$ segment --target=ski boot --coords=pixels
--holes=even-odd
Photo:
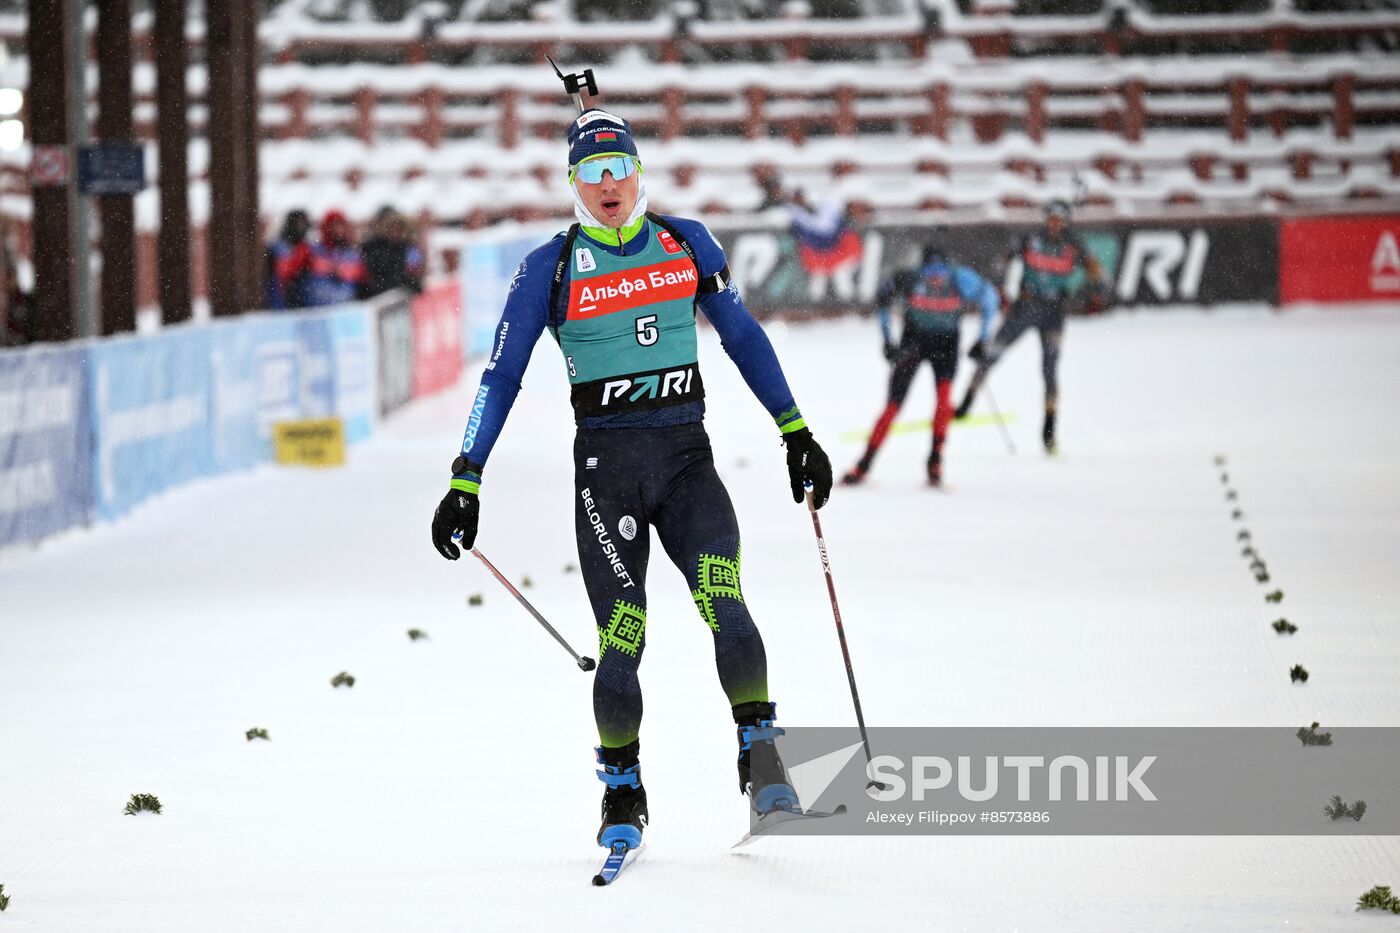
[[[929,484],[934,487],[942,487],[941,459],[941,451],[935,450],[930,456],[927,462],[927,474]]]
[[[976,391],[973,386],[969,386],[962,400],[955,410],[954,415],[954,420],[962,420],[966,418],[970,412],[975,397]]]
[[[617,843],[624,843],[629,850],[639,847],[648,819],[646,792],[640,780],[638,754],[640,744],[635,741],[621,748],[596,747],[597,761],[604,769],[596,772],[600,780],[607,785],[601,805],[602,822],[597,839],[600,846],[612,850]]]
[[[845,486],[854,486],[863,483],[871,464],[871,457],[864,456],[842,477],[841,484]]]
[[[1057,446],[1055,437],[1056,413],[1053,409],[1046,411],[1042,431],[1042,440],[1047,454],[1052,456],[1057,453]]]
[[[739,745],[738,766],[740,790],[749,797],[752,810],[761,815],[777,810],[800,811],[800,804],[776,748],[775,739],[783,734],[783,730],[775,726],[775,704],[768,702],[752,702],[733,707]]]

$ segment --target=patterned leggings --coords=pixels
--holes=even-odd
[[[712,631],[718,676],[731,706],[768,699],[764,645],[745,604],[740,585],[740,537],[731,501],[715,470],[709,440],[701,423],[673,427],[579,430],[575,443],[575,501],[577,545],[582,573],[599,631],[599,654],[592,698],[601,744],[608,749],[627,745],[638,737],[643,707],[638,671],[645,644],[646,605],[645,584],[650,547],[650,526],[655,527],[665,552],[685,578],[703,623]]]

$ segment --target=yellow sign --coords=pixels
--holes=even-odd
[[[274,425],[275,459],[281,464],[325,467],[343,465],[345,461],[345,444],[343,422],[338,418],[281,422]]]

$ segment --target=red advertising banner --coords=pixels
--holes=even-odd
[[[428,287],[411,301],[413,349],[413,396],[417,397],[438,391],[455,384],[462,370],[461,295],[459,282],[454,278]]]
[[[1400,300],[1400,215],[1314,218],[1291,218],[1282,221],[1280,237],[1280,302],[1338,302]]]

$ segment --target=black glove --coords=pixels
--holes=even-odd
[[[976,362],[980,362],[986,357],[986,341],[979,339],[968,351],[968,358]]]
[[[899,345],[892,342],[885,342],[883,349],[883,353],[886,360],[893,362],[899,356],[900,352]]]
[[[815,508],[820,509],[829,499],[833,480],[831,463],[828,457],[814,438],[810,430],[805,427],[784,436],[788,469],[794,502],[800,503],[804,501],[806,484],[811,483]]]
[[[479,513],[479,499],[477,494],[451,488],[437,507],[432,520],[432,540],[436,549],[448,560],[457,560],[461,554],[452,537],[459,533],[462,548],[471,550],[477,533]]]

